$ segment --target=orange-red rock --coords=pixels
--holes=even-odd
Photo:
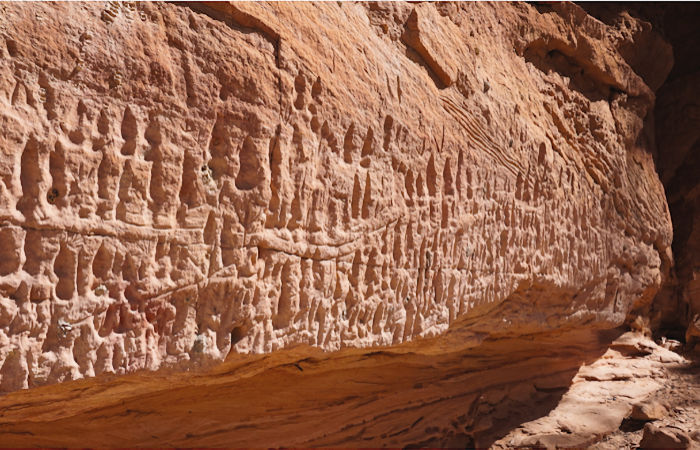
[[[479,4],[137,4],[112,2],[105,4],[3,4],[1,17],[0,138],[0,296],[5,307],[0,328],[0,386],[7,391],[102,374],[168,367],[182,369],[225,359],[227,354],[271,352],[300,343],[327,349],[394,345],[444,333],[450,326],[463,331],[464,343],[479,343],[483,338],[576,328],[612,328],[646,308],[662,283],[670,263],[671,224],[662,186],[655,172],[645,120],[654,103],[654,92],[620,52],[620,29],[596,20],[576,5]],[[655,42],[658,58],[670,58]]]
[[[693,7],[678,6],[661,15],[658,6],[551,3],[128,3],[0,3],[0,393],[0,442],[6,445],[474,446],[545,445],[627,446],[673,438],[667,431],[678,424],[691,446],[697,385],[691,362],[673,352],[684,338],[692,347],[700,338],[696,245],[697,64],[692,62]],[[621,324],[640,332],[618,338]]]

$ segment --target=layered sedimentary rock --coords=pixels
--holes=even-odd
[[[168,375],[163,372],[92,378],[12,393],[0,398],[0,437],[5,446],[91,446],[256,447],[304,446],[497,448],[530,447],[636,448],[642,441],[646,447],[692,447],[700,443],[698,397],[700,367],[638,333],[625,333],[606,348],[619,331],[575,330],[527,337],[492,339],[470,349],[425,354],[425,349],[444,340],[444,336],[417,341],[389,350],[348,349],[324,353],[318,349],[299,348],[261,355],[239,355],[210,371]]]
[[[575,5],[481,4],[110,4],[0,4],[0,225],[0,390],[9,391],[88,376],[165,367],[180,369],[222,360],[231,353],[269,353],[301,343],[332,351],[347,347],[394,346],[453,330],[457,348],[478,344],[485,339],[564,330],[613,328],[645,312],[670,268],[672,231],[668,209],[652,157],[654,138],[649,116],[657,89],[672,66],[670,47],[643,22],[633,18],[606,25]],[[654,53],[653,68],[639,54]]]
[[[463,351],[444,351],[431,355],[422,354],[426,341],[406,343],[404,352],[349,349],[329,353],[300,348],[230,360],[211,371],[164,376],[160,373],[94,378],[12,393],[0,398],[0,436],[5,446],[57,446],[98,445],[150,447],[160,445],[179,447],[278,447],[283,446],[324,447],[345,445],[355,447],[485,447],[524,421],[535,419],[555,406],[576,373],[583,357],[600,356],[613,333],[597,333],[586,329],[531,339],[503,338]]]

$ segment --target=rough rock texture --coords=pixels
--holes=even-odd
[[[608,26],[575,5],[480,4],[109,4],[0,4],[0,224],[0,390],[7,391],[95,375],[166,367],[181,368],[224,359],[227,354],[272,352],[299,343],[327,349],[394,345],[459,329],[460,346],[476,345],[484,339],[577,328],[613,328],[647,310],[670,267],[672,233],[669,213],[653,161],[654,129],[648,126],[657,88],[671,68],[671,48],[641,21],[631,18]],[[653,62],[639,56],[654,51]]]
[[[74,446],[157,447],[271,447],[290,446],[313,447],[485,447],[520,423],[545,415],[562,397],[582,362],[593,363],[616,333],[579,330],[530,338],[505,338],[487,341],[478,347],[459,351],[436,351],[427,355],[424,350],[440,344],[445,336],[402,345],[400,349],[372,351],[351,348],[329,353],[300,348],[253,356],[236,355],[212,371],[165,376],[162,372],[93,378],[12,393],[0,398],[0,436],[5,446]]]
[[[657,145],[655,156],[658,172],[664,185],[674,228],[673,252],[675,264],[670,276],[654,302],[652,316],[653,327],[675,335],[678,339],[685,340],[690,350],[700,342],[700,287],[698,283],[700,262],[698,258],[700,246],[699,215],[700,164],[698,160],[700,90],[697,86],[700,75],[700,34],[696,25],[700,17],[700,7],[695,3],[679,3],[671,5],[647,4],[611,4],[590,3],[584,5],[587,11],[609,25],[626,21],[631,15],[643,18],[643,27],[658,30],[672,46],[674,64],[665,82],[661,85],[653,74],[664,73],[652,64],[660,50],[659,45],[649,45],[649,55],[645,56],[647,66],[650,70],[649,75],[642,75],[651,86],[661,86],[657,93],[657,102],[653,113]]]
[[[0,390],[0,444],[8,446],[485,446],[700,447],[699,365],[678,353],[700,343],[698,264],[698,123],[700,48],[697,5],[369,3],[276,4],[142,4],[109,2],[77,4],[0,4]]]
[[[638,334],[626,333],[607,350],[605,344],[620,333],[601,333],[579,330],[533,338],[507,338],[489,340],[477,348],[429,355],[417,353],[437,342],[409,343],[401,348],[411,353],[349,349],[328,353],[300,348],[228,361],[209,372],[165,376],[161,373],[96,378],[15,392],[0,398],[0,436],[5,446],[142,446],[269,447],[292,446],[406,447],[499,448],[519,445],[555,448],[636,448],[643,439],[661,439],[668,433],[691,448],[700,447],[700,410],[696,405],[700,388],[700,366]],[[662,403],[671,405],[666,415],[652,422],[630,420],[636,406]],[[655,426],[647,433],[645,423]]]

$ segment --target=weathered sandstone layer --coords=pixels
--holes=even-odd
[[[269,353],[298,343],[329,349],[394,345],[459,329],[459,344],[467,348],[489,338],[580,328],[612,329],[646,310],[671,266],[671,222],[652,156],[654,137],[649,112],[672,63],[670,46],[642,21],[632,18],[608,26],[572,3],[536,6],[525,4],[110,4],[1,4],[0,127],[0,390],[8,391],[89,376],[163,367],[180,368],[223,359],[230,353]]]
[[[273,3],[107,4],[0,4],[0,393],[0,444],[19,446],[490,446],[690,446],[700,444],[697,364],[673,352],[700,341],[697,271],[697,102],[697,7],[629,4]],[[646,338],[651,324],[657,341]]]
[[[480,447],[547,446],[580,447],[594,444],[609,435],[599,448],[629,448],[614,431],[640,416],[639,409],[659,420],[653,424],[690,444],[692,438],[700,444],[700,433],[693,434],[693,424],[700,423],[700,413],[694,405],[698,398],[686,389],[698,390],[697,366],[694,381],[681,384],[668,374],[690,369],[687,360],[640,335],[624,334],[606,351],[601,344],[616,335],[581,330],[533,339],[509,338],[488,341],[478,348],[432,355],[351,349],[328,353],[306,349],[288,350],[224,363],[212,371],[165,376],[158,374],[131,374],[95,382],[95,378],[13,393],[1,398],[0,435],[5,446],[62,446],[107,445],[117,447],[145,446],[210,447],[350,446],[355,447]],[[578,370],[581,353],[603,356]],[[639,430],[636,440],[625,440],[635,446],[643,438]],[[669,428],[666,415],[676,419]],[[580,342],[576,347],[566,346],[566,342]]]
[[[660,177],[664,185],[674,228],[673,248],[674,266],[664,286],[655,299],[651,314],[652,326],[658,330],[673,334],[681,340],[685,339],[688,348],[692,348],[700,342],[700,287],[698,283],[700,266],[700,230],[700,205],[699,201],[700,169],[698,158],[700,91],[697,86],[700,73],[700,34],[696,25],[700,17],[700,7],[694,3],[680,3],[665,5],[649,3],[617,4],[588,3],[584,5],[587,11],[609,25],[622,21],[631,14],[644,19],[654,29],[659,30],[672,47],[674,64],[664,83],[657,92],[657,101],[653,112],[656,134],[655,160]],[[653,54],[644,57],[649,61]]]

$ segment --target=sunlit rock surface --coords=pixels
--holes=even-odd
[[[66,425],[35,441],[37,430],[11,428],[21,416],[0,416],[0,429],[34,445],[77,445],[71,425],[100,422],[90,408],[117,430],[147,412],[107,401],[99,390],[140,403],[144,393],[173,402],[173,422],[148,425],[157,440],[135,432],[113,437],[115,445],[261,445],[253,430],[270,430],[264,416],[287,423],[263,445],[488,445],[516,425],[555,405],[581,366],[598,358],[626,324],[646,332],[651,303],[672,272],[672,220],[654,159],[658,152],[653,113],[657,92],[674,65],[672,46],[649,23],[628,14],[603,22],[575,4],[433,3],[108,3],[0,4],[0,392],[8,392],[89,377],[96,379],[36,390],[36,398],[60,402],[79,385],[91,392],[83,406],[65,403]],[[207,412],[223,407],[218,400],[252,412],[213,430]],[[293,418],[304,410],[313,417],[305,435]],[[180,439],[162,437],[169,426],[184,432]],[[22,392],[4,398],[10,411]],[[255,404],[255,398],[274,398],[270,404]],[[223,440],[235,428],[239,441]],[[541,407],[527,410],[535,396]],[[166,390],[154,395],[152,382]]]

